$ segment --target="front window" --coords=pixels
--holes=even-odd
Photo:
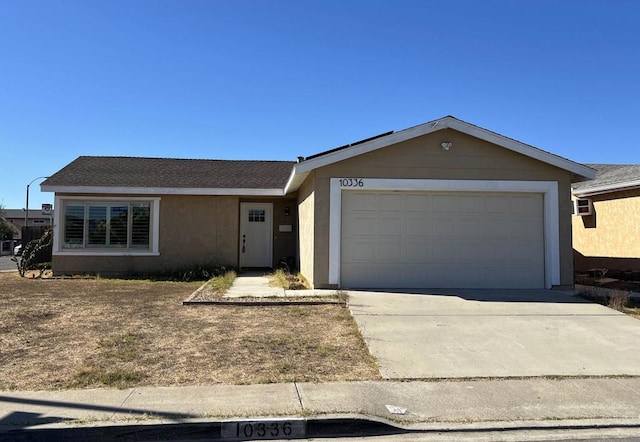
[[[80,203],[70,202],[65,205],[64,218],[64,238],[63,247],[67,249],[95,248],[150,249],[151,215],[151,202],[86,202]]]

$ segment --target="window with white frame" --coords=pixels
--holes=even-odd
[[[62,248],[67,249],[82,249],[97,248],[150,250],[151,233],[151,202],[147,201],[125,202],[97,202],[67,201],[64,207]]]

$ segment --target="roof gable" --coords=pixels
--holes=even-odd
[[[312,156],[305,160],[296,164],[288,184],[286,191],[292,191],[298,188],[310,171],[325,166],[428,134],[441,130],[449,128],[491,143],[532,158],[568,171],[575,175],[577,180],[595,178],[595,171],[586,166],[493,132],[451,116],[447,116],[436,120],[396,132],[389,132],[382,135],[334,149]]]

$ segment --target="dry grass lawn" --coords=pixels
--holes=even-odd
[[[21,278],[15,273],[0,273],[0,390],[33,390],[70,388],[196,385],[219,383],[252,383],[378,379],[379,373],[347,309],[336,305],[255,307],[235,306],[184,306],[180,303],[198,287],[199,283],[183,283],[117,280],[55,279],[36,280]]]

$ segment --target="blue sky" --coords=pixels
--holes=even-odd
[[[80,155],[115,155],[189,158],[293,160],[390,130],[401,130],[448,114],[579,162],[640,163],[640,30],[640,2],[633,0],[476,1],[276,0],[154,0],[3,0],[0,4],[0,203],[6,208],[23,208],[27,184],[36,177],[51,175]],[[40,193],[37,179],[30,191],[30,209],[53,201],[53,194]]]

